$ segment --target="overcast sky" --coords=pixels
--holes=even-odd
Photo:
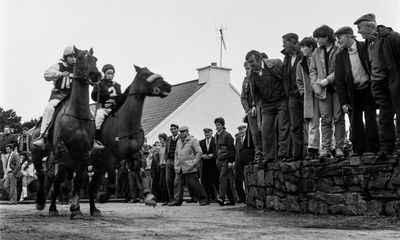
[[[225,33],[227,49],[223,54],[223,67],[232,68],[231,83],[240,91],[244,73],[243,68],[244,56],[249,50],[254,49],[266,52],[272,58],[282,58],[282,35],[289,32],[296,32],[300,37],[311,36],[313,31],[322,24],[327,24],[335,30],[343,26],[351,26],[357,32],[353,22],[363,14],[371,12],[376,14],[378,24],[390,25],[395,30],[400,31],[400,1],[392,0],[380,1],[376,0],[298,1],[251,1],[233,1],[203,0],[199,1],[181,0],[160,1],[86,0],[1,0],[0,6],[0,107],[7,109],[14,109],[23,121],[41,116],[49,98],[52,83],[44,81],[43,73],[51,65],[57,62],[66,46],[74,44],[81,49],[93,47],[97,58],[99,70],[106,63],[112,63],[116,69],[115,79],[125,89],[133,79],[135,74],[132,64],[146,66],[154,72],[162,74],[167,82],[174,84],[197,79],[197,68],[208,65],[212,62],[219,62],[219,36],[216,30],[221,24],[228,29]]]

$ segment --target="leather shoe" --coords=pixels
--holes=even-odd
[[[201,206],[209,205],[209,202],[206,200],[200,200],[199,203],[200,207]]]
[[[229,201],[223,205],[230,206],[234,206],[235,204],[235,202],[233,201]]]
[[[168,206],[180,206],[183,204],[178,202],[178,201],[173,201],[169,203],[168,202]]]
[[[224,205],[224,201],[221,199],[219,198],[215,200],[220,206],[223,206]]]

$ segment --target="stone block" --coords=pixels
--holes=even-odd
[[[360,158],[362,166],[363,165],[365,165],[374,164],[376,160],[376,156],[361,156]]]
[[[311,160],[306,160],[302,162],[303,169],[305,167],[311,167],[315,166],[320,165],[320,163],[318,159],[313,159]]]
[[[330,179],[326,178],[320,178],[322,179],[318,179],[318,188],[316,188],[320,191],[324,192],[328,192],[332,190],[334,186],[334,181]]]
[[[265,206],[267,209],[271,209],[273,208],[273,204],[274,198],[275,197],[267,195],[266,197]]]
[[[312,167],[304,167],[306,168],[302,168],[301,171],[301,176],[305,179],[310,178],[314,178],[316,173],[314,168]]]
[[[369,189],[373,188],[377,188],[382,189],[386,188],[386,186],[388,182],[391,177],[391,173],[381,173],[383,174],[379,174],[372,177],[371,178],[369,182],[368,187]]]
[[[344,194],[345,204],[348,205],[357,205],[359,196],[359,193],[347,192],[345,193]]]
[[[400,201],[390,201],[386,203],[385,211],[386,215],[391,216],[395,216],[400,217]]]
[[[323,167],[317,172],[316,177],[320,178],[324,178],[334,176],[342,176],[343,174],[343,169],[342,167],[330,166],[325,166],[327,167]]]
[[[353,215],[357,215],[358,214],[357,207],[352,205],[336,204],[338,205],[335,205],[329,206],[329,212],[333,214]]]
[[[282,183],[284,183],[284,180],[282,172],[278,171],[276,171],[273,173],[274,177],[274,181],[278,181]]]
[[[291,174],[283,174],[283,177],[285,182],[287,181],[293,184],[296,184],[297,185],[299,181],[299,178],[292,175],[294,173],[289,173]]]
[[[280,171],[280,168],[278,164],[274,162],[272,163],[268,163],[267,165],[267,169],[270,170],[276,171]]]
[[[275,195],[281,198],[285,198],[286,197],[286,193],[282,191],[276,190],[275,191]]]
[[[287,211],[294,212],[301,212],[301,210],[298,197],[296,196],[288,196],[286,199],[286,205],[285,207]]]
[[[275,193],[275,192],[274,188],[268,187],[266,187],[265,190],[266,195],[274,195]]]
[[[371,197],[374,198],[386,199],[389,198],[395,198],[399,197],[397,193],[396,192],[392,192],[387,190],[377,190],[373,191],[369,191]]]
[[[285,204],[283,204],[280,198],[276,196],[275,196],[273,200],[273,209],[276,210],[283,211],[287,208],[285,208]]]
[[[382,205],[383,207],[382,201],[378,200],[372,200],[367,202],[363,199],[360,196],[357,201],[358,211],[358,215],[373,216],[378,216],[382,214]]]
[[[352,166],[357,166],[361,165],[361,158],[359,157],[353,157],[349,159],[349,165]]]
[[[264,201],[265,201],[266,195],[266,191],[264,187],[258,187],[257,190],[257,199]]]
[[[255,207],[258,209],[263,209],[265,205],[265,202],[261,200],[257,199],[256,202]]]
[[[264,174],[264,180],[265,184],[263,185],[268,186],[273,186],[274,184],[273,172],[271,171],[266,171]]]
[[[364,169],[365,169],[364,172],[366,174],[375,174],[381,172],[390,172],[392,171],[394,167],[393,168],[392,164],[378,164],[376,165],[365,166]]]
[[[350,176],[345,176],[345,181],[347,186],[361,186],[361,187],[365,186],[364,175],[348,175]]]
[[[315,199],[319,201],[321,201],[329,205],[334,205],[343,204],[344,202],[344,194],[338,193],[326,193],[318,191],[315,194]]]
[[[353,192],[365,192],[365,191],[362,187],[358,186],[348,186],[348,191]]]
[[[274,183],[274,187],[278,190],[285,192],[286,192],[286,189],[285,184],[278,181],[275,181]]]
[[[302,192],[312,192],[316,190],[316,185],[313,179],[303,179],[305,180],[301,180],[299,186],[299,191]]]
[[[333,179],[334,179],[334,183],[337,185],[342,186],[345,184],[345,180],[343,176],[334,176]]]
[[[350,166],[348,167],[343,167],[343,175],[360,175],[364,174],[364,168],[359,166],[354,166],[350,167]]]
[[[257,186],[265,187],[263,186],[265,186],[264,181],[265,183],[264,176],[264,169],[259,170],[261,169],[257,170],[257,184],[256,182]]]
[[[298,162],[292,162],[286,163],[288,162],[283,162],[279,163],[280,168],[282,172],[286,173],[290,173],[294,172],[298,170],[300,165],[300,164],[299,160]]]
[[[337,185],[333,186],[334,187],[327,192],[329,193],[343,193],[347,190],[342,186],[335,186]]]
[[[399,188],[400,184],[400,168],[398,167],[396,168],[395,168],[392,174],[388,184],[388,188],[395,189]]]
[[[292,193],[296,193],[298,189],[296,185],[291,183],[287,181],[285,181],[285,183],[286,191]]]

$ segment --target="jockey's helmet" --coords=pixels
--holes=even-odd
[[[63,55],[64,57],[72,55],[75,55],[74,46],[67,46],[64,50]]]

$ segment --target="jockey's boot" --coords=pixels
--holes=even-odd
[[[93,143],[93,150],[97,151],[99,150],[103,150],[105,148],[103,144],[98,140],[96,140],[101,138],[101,131],[100,129],[96,129],[94,142]]]
[[[45,149],[46,144],[45,139],[45,137],[41,135],[41,136],[35,139],[33,143],[33,145],[41,149]]]
[[[94,140],[93,145],[93,150],[99,151],[97,150],[103,150],[105,148],[103,144],[99,141],[98,140]]]

